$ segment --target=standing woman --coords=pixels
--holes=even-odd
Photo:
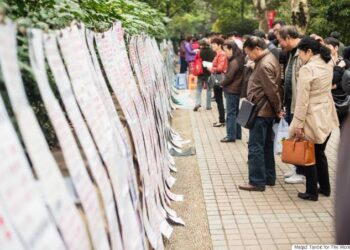
[[[226,109],[227,113],[226,120],[226,126],[227,136],[220,141],[224,143],[229,142],[235,142],[236,139],[241,139],[242,134],[240,125],[235,122],[238,114],[242,83],[243,77],[244,57],[242,52],[234,41],[226,41],[223,47],[229,62],[227,72],[225,77],[221,84],[226,97]]]
[[[188,65],[185,59],[185,43],[186,41],[183,37],[180,41],[179,48],[180,67],[180,74],[186,73],[187,71]]]
[[[290,127],[290,136],[300,138],[306,137],[315,143],[315,149],[316,165],[307,167],[297,166],[301,173],[305,175],[306,179],[306,193],[298,193],[298,197],[306,200],[317,201],[319,193],[329,197],[331,192],[329,178],[327,156],[326,158],[325,151],[328,140],[333,129],[337,128],[339,124],[331,92],[333,72],[333,65],[331,62],[331,55],[329,49],[321,45],[321,43],[313,38],[307,37],[302,39],[298,45],[299,53],[299,57],[305,65],[300,68],[297,84],[297,94],[295,112]],[[319,189],[316,187],[319,182]]]
[[[185,59],[188,65],[192,62],[194,61],[196,53],[194,49],[193,49],[191,44],[192,38],[192,36],[188,36],[186,39],[184,47],[185,47]]]
[[[336,39],[332,37],[327,37],[329,38],[324,39],[325,46],[330,49],[332,58],[333,68],[332,91],[332,95],[335,102],[344,102],[347,97],[347,95],[344,91],[342,87],[342,79],[344,72],[349,66],[345,60],[341,57],[340,57],[338,53],[339,49],[339,41]],[[336,110],[338,111],[337,113],[340,125],[340,129],[345,121],[347,116],[347,112],[343,112],[343,114],[340,110]]]
[[[224,41],[222,38],[216,37],[211,40],[212,51],[213,50],[216,54],[216,55],[213,61],[212,67],[207,68],[212,74],[216,73],[217,74],[221,74],[226,73],[228,64],[228,61],[225,52],[223,51],[223,47]],[[213,126],[216,127],[223,127],[225,124],[225,113],[223,101],[223,91],[221,87],[214,87],[214,89],[215,101],[216,101],[219,113],[219,122],[214,123]]]
[[[205,82],[206,84],[210,75],[210,73],[207,68],[203,67],[203,72],[202,74],[198,76],[197,86],[196,93],[196,104],[193,110],[194,111],[198,111],[198,110],[201,106],[201,95],[204,84]],[[215,56],[215,54],[210,47],[210,44],[208,38],[204,38],[199,41],[200,47],[200,58],[201,58],[203,62],[212,62]],[[207,83],[206,99],[206,109],[209,110],[211,109],[211,90]]]

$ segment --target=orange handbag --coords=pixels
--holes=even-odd
[[[316,162],[315,157],[315,144],[309,140],[303,139],[290,138],[282,141],[282,162],[299,166],[310,166],[315,165]]]

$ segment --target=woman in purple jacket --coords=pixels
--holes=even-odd
[[[193,49],[191,45],[192,36],[188,36],[186,39],[185,46],[185,59],[188,64],[194,61],[196,53]]]

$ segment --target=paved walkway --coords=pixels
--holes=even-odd
[[[225,128],[213,128],[212,123],[218,120],[215,104],[213,110],[207,111],[203,108],[198,112],[191,112],[191,119],[197,154],[212,243],[214,249],[291,249],[291,245],[300,243],[317,244],[334,244],[334,229],[333,225],[334,213],[333,209],[336,160],[339,131],[334,131],[327,147],[327,153],[330,171],[330,175],[333,192],[330,198],[321,196],[318,202],[313,202],[300,200],[297,196],[298,191],[305,192],[305,186],[301,184],[292,185],[284,183],[283,174],[290,169],[288,165],[281,163],[280,157],[276,155],[277,184],[273,187],[267,187],[265,192],[249,192],[239,190],[237,186],[247,181],[248,174],[247,161],[247,143],[248,130],[243,130],[243,139],[234,143],[223,144],[219,142],[226,134]]]

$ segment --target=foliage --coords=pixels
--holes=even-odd
[[[257,20],[255,16],[255,10],[253,6],[251,1],[247,1],[239,0],[241,1],[221,0],[223,1],[216,0],[212,0],[214,10],[215,8],[217,18],[215,23],[213,25],[213,30],[217,32],[227,33],[229,32],[236,31],[242,35],[251,33],[253,30],[258,28],[258,24]]]
[[[167,27],[168,33],[171,37],[185,37],[186,35],[205,34],[210,32],[212,24],[211,16],[207,4],[201,1],[195,1],[196,8],[191,11],[192,12],[179,14],[173,17],[172,20]]]
[[[283,20],[287,23],[291,23],[291,7],[288,0],[271,0],[271,2],[267,5],[267,9],[270,10],[276,10],[276,15],[275,20]]]
[[[172,18],[176,15],[182,15],[182,14],[191,12],[192,10],[197,8],[198,3],[204,1],[188,0],[140,0],[147,3],[152,7],[159,10],[160,11],[165,14],[168,18]]]
[[[336,30],[341,33],[341,41],[346,44],[350,44],[350,35],[349,31],[350,27],[350,1],[346,0],[328,1],[326,0],[310,0],[310,7],[311,19],[309,29],[309,33],[315,33],[321,36],[325,37],[329,36],[331,32]]]
[[[253,30],[258,28],[258,20],[256,14],[256,10],[251,0],[247,1],[248,0],[141,0],[148,3],[153,7],[173,18],[167,26],[168,33],[170,37],[178,37],[183,36],[186,34],[204,34],[212,31],[224,33],[233,31],[237,31],[242,34],[250,33]],[[290,6],[288,0],[266,0],[267,10],[274,9],[277,11],[276,19],[281,19],[290,22]],[[168,10],[167,7],[170,7],[170,15]]]
[[[23,31],[25,27],[36,27],[46,30],[63,28],[69,26],[71,22],[75,20],[84,22],[87,27],[96,31],[104,31],[108,29],[114,21],[120,20],[126,32],[130,35],[144,33],[160,38],[164,37],[166,33],[164,23],[166,20],[165,15],[152,8],[146,3],[136,1],[122,0],[22,0],[0,0],[0,13],[6,12],[7,16],[18,23],[19,29]],[[28,39],[24,32],[19,32],[17,38],[19,51],[18,53],[23,81],[30,104],[31,104],[50,146],[57,146],[57,140],[54,132],[49,120],[38,89],[29,65],[28,48]],[[13,121],[15,122],[4,85],[0,78],[0,92],[4,99]]]
[[[115,20],[120,20],[126,32],[130,34],[146,33],[152,36],[159,37],[163,37],[165,33],[165,27],[164,22],[167,20],[163,14],[150,7],[148,4],[136,1],[122,0],[110,0],[106,1],[94,0],[86,0],[82,1],[76,0],[34,0],[30,1],[18,0],[0,0],[8,5],[8,17],[18,20],[18,23],[27,26],[32,26],[47,29],[54,29],[66,27],[74,20],[83,21],[87,27],[95,30],[102,31],[107,30]]]

